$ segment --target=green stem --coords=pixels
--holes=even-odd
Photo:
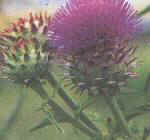
[[[51,106],[54,111],[59,116],[61,116],[67,120],[67,122],[73,123],[71,124],[76,128],[77,128],[81,131],[87,135],[91,137],[95,137],[96,133],[92,132],[90,129],[85,126],[80,122],[76,120],[70,115],[61,108],[63,107],[61,107],[56,103],[55,102],[55,101],[50,98],[49,97],[47,93],[43,88],[41,85],[40,81],[37,81],[32,83],[31,87],[43,100],[47,100],[48,101],[48,105]]]
[[[49,72],[47,78],[48,82],[55,88],[56,88],[59,95],[65,102],[73,111],[78,109],[78,107],[76,103],[70,98],[66,92],[61,86],[56,79],[53,74]],[[87,126],[88,127],[94,130],[95,131],[100,133],[100,132],[99,128],[96,127],[94,123],[90,120],[89,119],[86,115],[85,113],[81,112],[80,115],[80,120],[84,122]]]
[[[104,97],[105,101],[111,110],[116,120],[116,121],[120,122],[121,126],[124,130],[127,135],[130,136],[130,132],[128,128],[127,121],[126,121],[124,116],[118,104],[115,96],[113,97],[111,97],[108,95],[109,96],[105,95]]]

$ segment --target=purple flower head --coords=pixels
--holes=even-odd
[[[52,22],[49,26],[50,35],[53,42],[54,46],[58,47],[61,51],[66,53],[79,55],[88,54],[90,51],[90,56],[97,55],[98,51],[102,52],[102,48],[110,50],[114,50],[111,52],[115,53],[115,50],[113,48],[119,49],[120,46],[126,42],[133,39],[135,35],[140,31],[140,18],[137,16],[136,11],[130,4],[130,3],[125,0],[70,0],[66,5],[60,8],[53,17]],[[125,46],[127,45],[122,45]]]

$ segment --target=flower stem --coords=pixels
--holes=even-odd
[[[73,111],[77,110],[78,108],[77,104],[72,100],[66,92],[61,86],[56,79],[53,74],[49,72],[47,78],[48,82],[55,88],[56,88],[59,95],[65,102]],[[100,132],[99,128],[96,127],[94,123],[90,120],[89,119],[86,115],[85,113],[81,112],[80,115],[80,120],[84,122],[86,125],[88,127],[94,130],[95,131],[100,133]]]
[[[49,97],[47,93],[42,86],[40,82],[41,81],[36,81],[35,83],[34,81],[30,87],[44,100],[47,100],[48,101],[48,105],[51,106],[55,113],[56,114],[59,116],[61,116],[66,119],[68,123],[69,122],[76,128],[77,128],[84,133],[90,137],[95,137],[96,133],[95,133],[88,128],[80,122],[76,120],[68,113],[62,109],[63,108],[59,106],[55,101],[50,98]]]
[[[109,96],[106,95],[104,96],[103,96],[105,100],[105,101],[111,110],[116,120],[116,121],[120,122],[121,126],[124,130],[127,135],[130,136],[130,132],[128,128],[127,121],[126,121],[124,116],[118,104],[115,95],[114,97],[107,95]]]

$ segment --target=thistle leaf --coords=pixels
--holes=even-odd
[[[50,121],[54,126],[55,124],[56,129],[61,133],[64,133],[64,130],[62,129],[57,121],[54,116],[52,112],[47,112],[49,122]]]
[[[137,107],[133,109],[135,111],[131,113],[126,116],[126,120],[129,121],[137,117],[145,114],[146,113],[150,113],[150,104],[145,104],[147,105],[142,105]]]

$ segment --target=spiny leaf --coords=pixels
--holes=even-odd
[[[141,105],[133,109],[134,112],[131,113],[126,116],[127,121],[129,121],[137,117],[145,114],[146,113],[150,113],[150,104],[145,104],[147,105]]]
[[[126,120],[129,121],[137,117],[145,114],[145,113],[149,113],[147,112],[134,112],[136,113],[132,113],[127,116],[126,115]]]
[[[44,128],[51,124],[52,124],[47,118],[43,120],[37,124],[37,125],[30,129],[30,132],[33,132],[42,128]]]
[[[61,133],[65,132],[64,131],[60,126],[54,116],[52,112],[47,112],[48,116],[48,120],[53,124],[54,124],[57,130]]]

